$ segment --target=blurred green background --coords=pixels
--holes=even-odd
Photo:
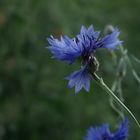
[[[99,125],[105,122],[110,123],[112,131],[116,129],[120,120],[117,115],[110,106],[108,101],[109,97],[95,82],[90,83],[92,84],[91,92],[87,94],[85,91],[81,91],[76,97],[74,94],[74,89],[68,89],[67,82],[64,78],[75,70],[79,69],[80,64],[76,63],[75,65],[70,66],[64,63],[51,59],[51,53],[44,47],[48,46],[46,39],[52,34],[56,37],[60,36],[60,34],[66,34],[72,37],[79,33],[82,24],[88,26],[92,23],[96,30],[103,30],[106,25],[111,24],[120,28],[121,32],[121,38],[124,42],[124,46],[128,48],[129,52],[139,58],[140,46],[140,19],[139,15],[140,11],[140,0],[119,0],[115,1],[111,0],[0,0],[0,139],[3,140],[82,140],[86,133],[87,128],[93,125]],[[140,106],[139,102],[140,98],[140,86],[134,79],[129,69],[123,83],[123,88],[125,103],[132,111],[140,121]],[[100,73],[108,85],[111,86],[114,71],[112,59],[110,53],[105,50],[100,50],[96,55],[100,63]],[[129,131],[129,140],[139,140],[140,136],[139,130],[131,118],[126,113],[126,117],[130,118]],[[140,76],[140,66],[134,62],[135,67]]]

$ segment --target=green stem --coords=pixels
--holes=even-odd
[[[119,46],[119,47],[122,54],[123,55],[124,55],[131,69],[132,73],[134,77],[137,81],[140,85],[140,78],[133,67],[129,57],[128,58],[127,49],[126,51],[122,45]]]
[[[116,107],[114,103],[114,99],[111,97],[109,101],[110,101],[110,103],[111,107],[115,110],[113,111],[117,111],[115,112],[118,113],[121,118],[124,119],[124,116],[122,112]]]
[[[112,96],[112,98],[126,110],[134,120],[140,129],[140,125],[138,121],[131,111],[127,108],[124,104],[111,90],[104,82],[102,78],[100,78],[97,74],[93,73],[95,74],[92,74],[93,78],[97,83],[97,85],[98,83],[100,87],[104,90],[111,96]]]
[[[115,110],[113,111],[116,111],[122,119],[124,119],[124,115],[123,112],[122,112],[118,109],[114,103],[114,98],[113,100],[112,96],[110,96],[110,99],[109,99],[111,107],[113,107],[111,108]],[[113,93],[115,90],[116,92],[117,84],[117,80],[115,80],[113,84],[111,89]]]
[[[118,89],[119,97],[122,102],[124,102],[124,100],[122,92],[122,79],[120,78],[118,78]]]

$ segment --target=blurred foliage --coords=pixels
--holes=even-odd
[[[92,83],[91,93],[88,94],[83,91],[75,97],[74,94],[74,90],[68,89],[67,82],[63,78],[81,66],[78,63],[72,66],[53,60],[49,51],[45,47],[48,45],[45,37],[49,37],[52,34],[57,37],[61,34],[66,34],[72,37],[76,35],[79,32],[81,25],[88,25],[93,24],[96,30],[103,30],[106,24],[110,24],[117,25],[122,32],[121,34],[121,38],[124,42],[124,46],[128,48],[129,52],[139,58],[140,44],[140,27],[139,29],[140,21],[139,15],[140,9],[140,0],[119,0],[115,1],[109,0],[29,0],[0,0],[0,139],[5,140],[81,140],[85,134],[88,127],[92,125],[97,125],[105,122],[109,122],[113,130],[118,127],[117,123],[120,122],[116,113],[111,108],[108,101],[108,95],[93,82]],[[125,103],[134,113],[140,121],[140,107],[139,102],[140,96],[139,92],[140,88],[139,84],[135,80],[128,70],[127,75],[123,82],[123,91],[125,99]],[[100,62],[100,73],[106,82],[110,87],[112,82],[114,73],[114,68],[112,58],[109,52],[102,50],[96,54]],[[130,135],[129,139],[139,140],[140,135],[137,127],[130,118]],[[135,63],[135,68],[139,71],[139,66]]]

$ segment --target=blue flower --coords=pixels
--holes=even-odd
[[[109,125],[107,124],[105,124],[100,127],[96,127],[94,128],[92,127],[88,130],[87,135],[84,139],[85,140],[125,140],[127,138],[128,134],[128,121],[126,118],[121,124],[119,128],[115,133],[111,133],[109,129]]]
[[[69,87],[71,88],[75,86],[75,92],[77,93],[83,88],[87,91],[89,91],[90,87],[91,74],[91,70],[93,74],[97,69],[97,62],[95,57],[94,54],[95,51],[100,48],[115,49],[117,45],[121,44],[121,42],[118,38],[118,37],[120,33],[118,29],[115,29],[112,33],[108,35],[103,38],[100,37],[100,31],[94,31],[94,29],[92,25],[88,28],[87,30],[85,26],[82,26],[80,33],[76,37],[72,39],[67,36],[63,36],[60,40],[56,39],[52,36],[49,39],[48,37],[48,41],[50,45],[49,49],[52,53],[54,58],[58,59],[59,60],[67,62],[70,64],[74,63],[76,59],[80,57],[82,61],[82,67],[80,70],[73,73],[65,79],[69,80]]]

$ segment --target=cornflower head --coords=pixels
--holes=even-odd
[[[83,139],[86,140],[126,140],[126,139],[128,136],[128,121],[126,118],[120,125],[120,126],[116,132],[112,133],[110,132],[109,125],[107,124],[102,125],[101,127],[97,127],[93,128],[94,127],[89,128],[89,129],[85,138]]]
[[[79,34],[74,38],[72,38],[72,39],[67,36],[61,36],[61,38],[60,40],[56,39],[52,36],[51,35],[49,39],[48,37],[48,41],[50,45],[49,49],[53,55],[53,57],[59,60],[67,62],[69,64],[70,64],[74,63],[76,59],[81,58],[81,69],[77,71],[76,71],[67,77],[65,78],[70,81],[69,82],[68,85],[70,88],[75,87],[75,93],[78,93],[83,87],[88,93],[90,89],[90,82],[92,78],[91,74],[95,73],[98,69],[99,64],[94,54],[96,50],[97,50],[100,48],[115,49],[117,45],[121,44],[121,42],[118,38],[120,32],[117,28],[110,34],[109,34],[102,38],[101,36],[100,38],[100,31],[94,31],[94,29],[92,25],[88,28],[87,28],[84,26],[81,27],[81,29],[80,34]]]

